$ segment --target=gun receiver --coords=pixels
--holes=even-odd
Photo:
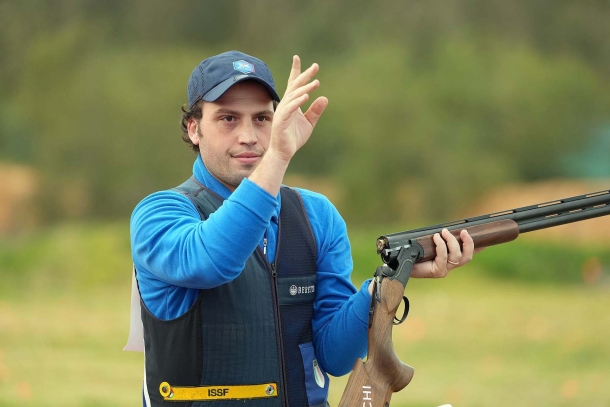
[[[384,265],[377,268],[375,275],[374,294],[371,303],[368,338],[369,338],[367,361],[360,359],[356,361],[338,407],[388,407],[393,393],[401,390],[408,385],[413,376],[413,368],[400,361],[394,351],[391,337],[392,333],[392,324],[402,323],[408,314],[408,301],[403,292],[415,263],[434,259],[436,254],[433,235],[446,228],[462,243],[459,234],[465,228],[473,239],[476,248],[486,247],[511,241],[517,238],[519,234],[610,214],[610,190],[606,190],[587,194],[460,220],[452,222],[381,236],[377,240],[377,251]],[[404,299],[405,313],[399,321],[395,316],[397,309]]]

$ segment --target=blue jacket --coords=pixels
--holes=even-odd
[[[209,173],[198,155],[193,167],[193,174],[198,181],[225,199],[223,205],[203,223],[191,200],[176,192],[164,191],[155,193],[147,197],[136,206],[131,219],[131,236],[132,252],[141,296],[148,309],[159,319],[170,320],[183,315],[196,300],[200,289],[213,288],[231,281],[239,275],[252,252],[266,240],[266,253],[270,262],[274,261],[277,238],[280,197],[274,197],[246,178],[232,193]],[[349,280],[353,265],[345,223],[334,206],[322,195],[298,188],[311,223],[317,246],[317,283],[312,324],[315,350],[319,362],[326,371],[335,376],[346,374],[351,370],[356,359],[366,354],[368,313],[371,298],[367,290],[368,280],[358,292]]]

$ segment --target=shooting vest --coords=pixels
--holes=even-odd
[[[247,406],[258,407],[268,406],[275,407],[327,406],[329,378],[318,366],[314,351],[311,325],[316,285],[316,242],[299,194],[293,189],[282,186],[277,253],[275,263],[270,265],[259,246],[247,260],[244,270],[234,281],[212,289],[201,290],[195,304],[183,315],[171,321],[158,320],[141,302],[145,347],[145,379],[152,406],[190,406],[225,407]],[[174,190],[186,195],[197,208],[203,220],[220,207],[223,201],[220,197],[191,178]],[[226,251],[235,250],[227,246]]]

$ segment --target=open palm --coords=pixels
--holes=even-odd
[[[309,93],[319,87],[320,81],[312,79],[319,70],[319,65],[314,64],[301,74],[301,64],[298,56],[293,56],[293,63],[285,95],[275,111],[269,148],[274,150],[283,160],[289,161],[293,156],[308,140],[318,120],[328,105],[328,99],[324,97],[318,97],[304,114],[300,108],[309,98]]]

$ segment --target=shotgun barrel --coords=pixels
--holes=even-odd
[[[519,234],[607,215],[610,215],[610,189],[591,193],[493,213],[417,229],[380,236],[377,240],[377,252],[386,264],[393,260],[400,248],[410,244],[411,239],[416,239],[419,243],[431,241],[431,236],[446,228],[458,238],[460,230],[467,229],[471,235],[479,233],[495,224],[499,234],[495,239],[480,240],[472,236],[476,247],[485,247],[514,240]],[[430,260],[430,256],[426,255],[417,260],[422,261]]]

